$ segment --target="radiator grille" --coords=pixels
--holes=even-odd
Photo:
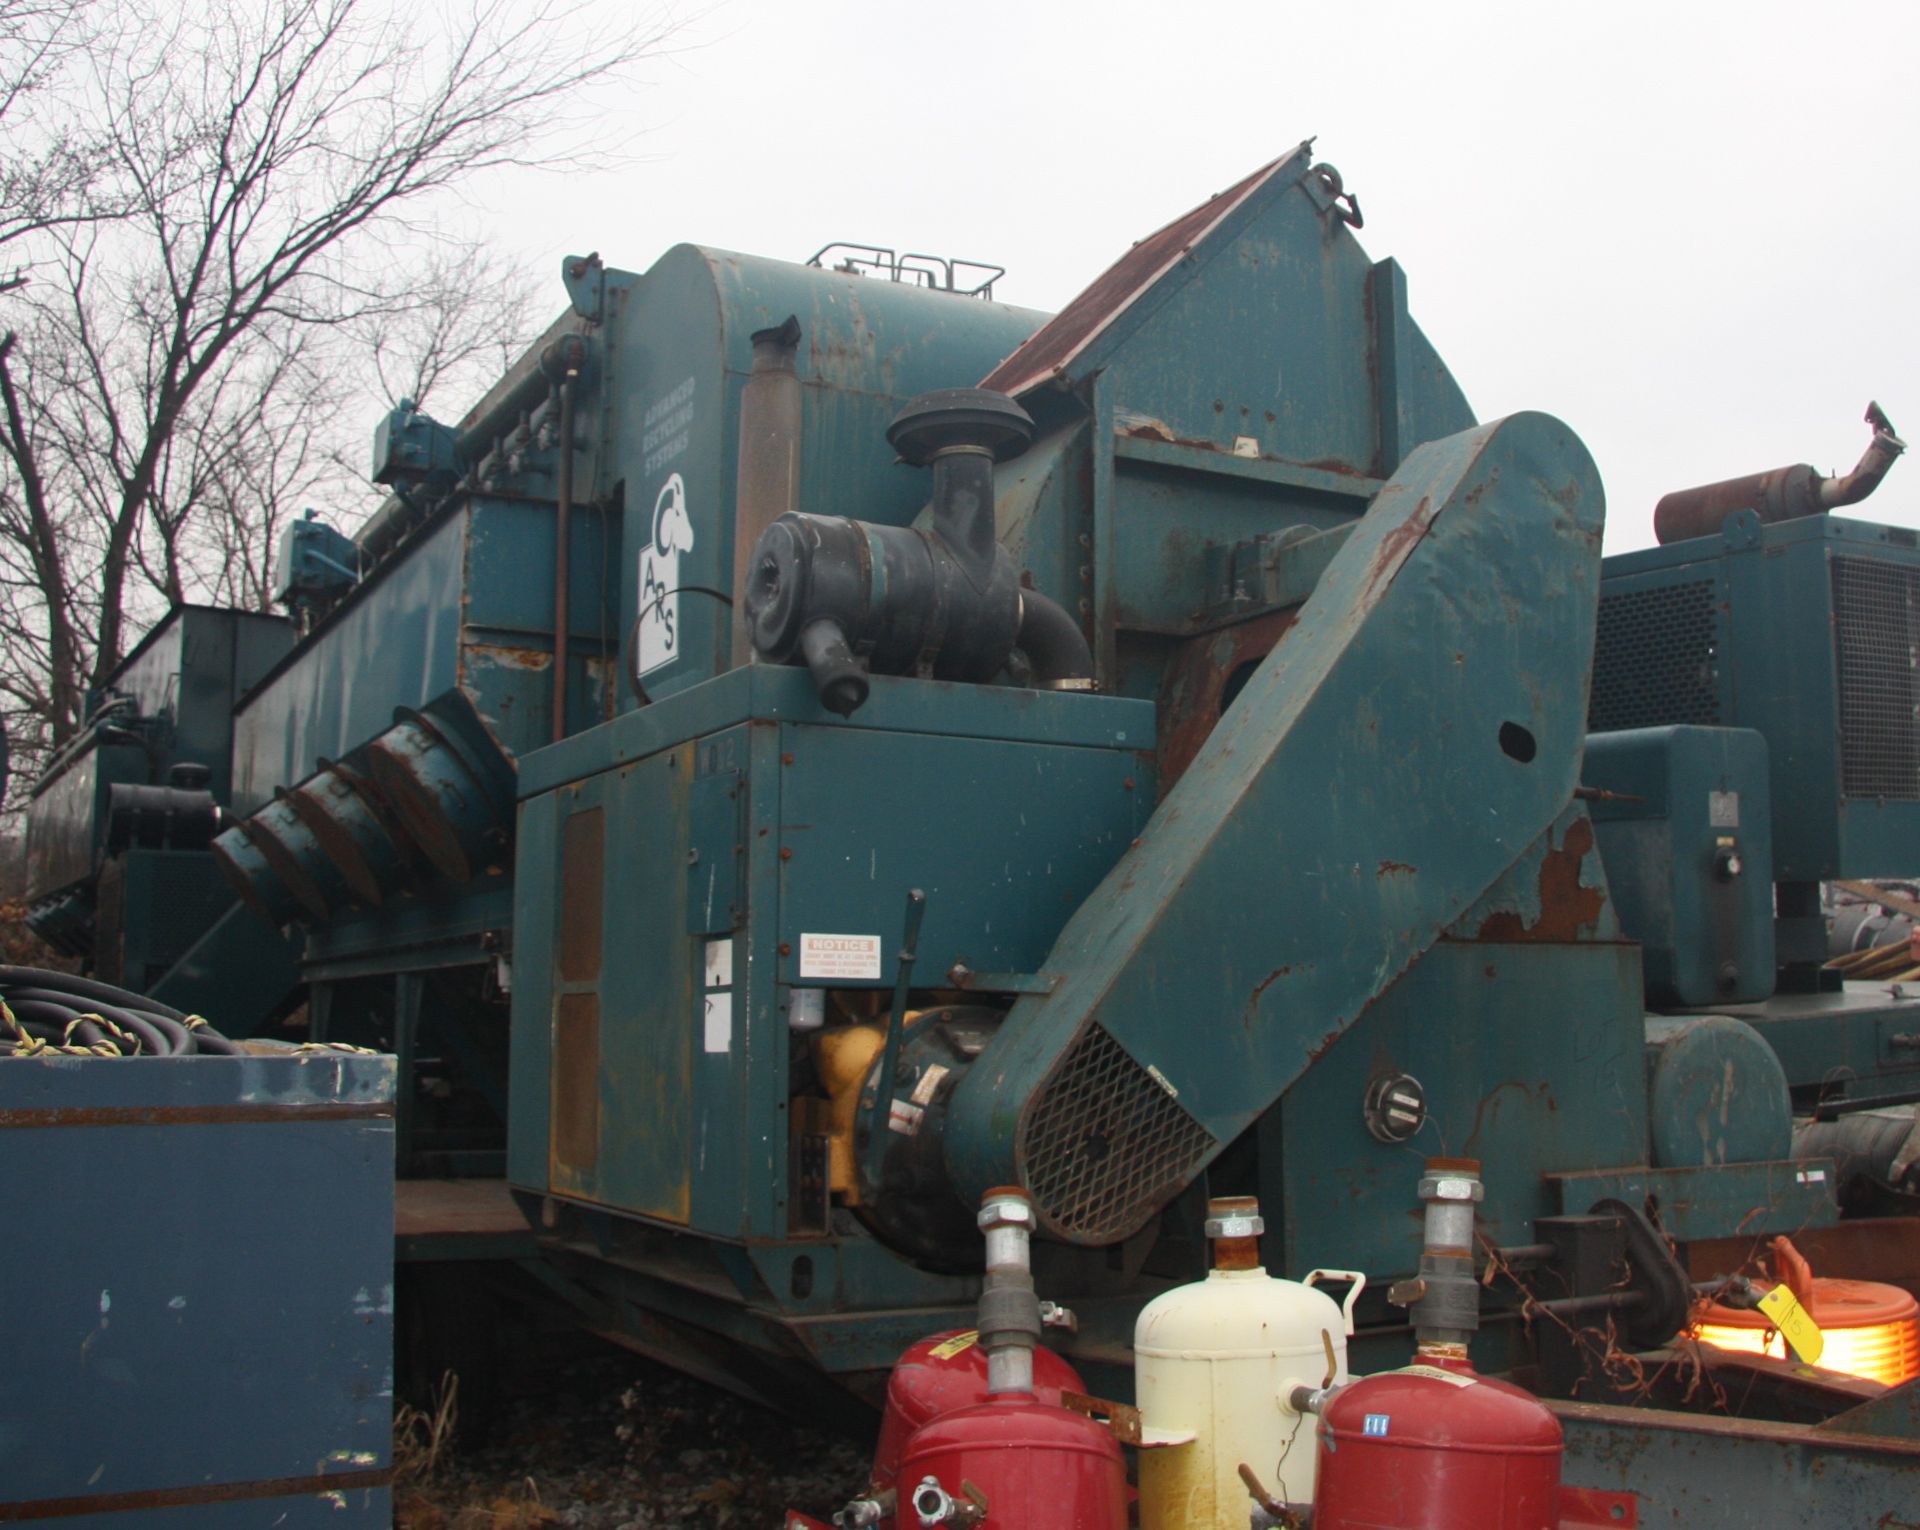
[[[1161,1192],[1187,1183],[1216,1145],[1213,1137],[1159,1082],[1098,1025],[1090,1025],[1075,1040],[1036,1101],[1023,1129],[1020,1157],[1026,1182],[1040,1212],[1064,1235],[1088,1242],[1112,1242],[1126,1235],[1164,1198]]]
[[[1603,595],[1599,606],[1588,729],[1595,732],[1681,724],[1711,725],[1720,722],[1717,676],[1717,623],[1713,580],[1695,581]]]
[[[1859,558],[1834,558],[1832,565],[1833,597],[1841,747],[1841,787],[1845,796],[1920,800],[1920,678],[1916,672],[1916,657],[1920,650],[1920,570]]]

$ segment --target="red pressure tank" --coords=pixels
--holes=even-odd
[[[897,1362],[888,1383],[887,1399],[873,1465],[871,1490],[876,1496],[895,1485],[901,1456],[914,1432],[938,1417],[985,1401],[989,1395],[986,1351],[979,1343],[977,1330],[936,1334],[913,1345]],[[1048,1349],[1036,1346],[1033,1352],[1034,1392],[1042,1402],[1059,1405],[1061,1392],[1085,1393],[1086,1389],[1079,1375],[1066,1361]]]
[[[1419,1365],[1360,1379],[1334,1393],[1322,1406],[1317,1431],[1318,1471],[1313,1530],[1557,1530],[1563,1436],[1558,1420],[1531,1395],[1514,1386],[1475,1374],[1462,1360]]]
[[[898,1524],[964,1525],[983,1522],[993,1530],[1127,1530],[1128,1508],[1124,1460],[1118,1443],[1106,1427],[1081,1414],[1044,1402],[1030,1393],[1010,1392],[992,1395],[985,1402],[938,1417],[913,1434],[900,1461]],[[970,1506],[964,1495],[970,1487],[980,1495]]]
[[[1128,1517],[1126,1471],[1118,1442],[1104,1424],[1035,1395],[1045,1352],[1037,1346],[1043,1321],[1031,1274],[1030,1237],[1035,1218],[1030,1198],[1020,1187],[998,1187],[985,1192],[977,1222],[986,1239],[985,1271],[979,1303],[979,1347],[986,1352],[986,1398],[981,1402],[935,1417],[914,1432],[902,1449],[896,1484],[895,1524],[963,1530],[983,1524],[994,1530],[1126,1530]]]

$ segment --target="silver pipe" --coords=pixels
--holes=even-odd
[[[987,1356],[990,1394],[1033,1391],[1033,1349],[1041,1334],[1041,1314],[1031,1275],[1030,1240],[1035,1215],[1029,1198],[1023,1190],[1007,1187],[987,1191],[977,1221],[986,1241],[986,1271],[979,1302],[980,1343]]]

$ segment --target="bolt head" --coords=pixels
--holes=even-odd
[[[1477,1179],[1451,1175],[1430,1175],[1422,1178],[1419,1185],[1420,1199],[1460,1202],[1481,1202],[1485,1196],[1482,1183]]]
[[[1035,1222],[1035,1214],[1030,1203],[1023,1198],[1005,1197],[994,1197],[983,1206],[977,1217],[977,1226],[984,1231],[998,1226],[1017,1226],[1032,1227]]]

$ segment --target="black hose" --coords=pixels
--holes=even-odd
[[[199,1017],[189,1016],[144,996],[78,976],[38,968],[0,965],[0,1056],[25,1056],[50,1051],[78,1055],[119,1056],[155,1056],[232,1055],[240,1049]]]
[[[83,1004],[46,989],[0,987],[0,993],[20,1018],[63,1027],[74,1019],[93,1015],[133,1033],[139,1040],[141,1050],[152,1055],[177,1055],[194,1050],[181,1023],[159,1015],[140,1012],[129,1007],[96,1000]]]
[[[1093,659],[1090,647],[1077,622],[1062,606],[1035,590],[1021,590],[1021,620],[1015,644],[1031,663],[1035,676],[1044,682],[1093,679]]]
[[[146,996],[77,975],[25,966],[0,965],[0,993],[10,992],[14,985],[23,985],[72,994],[150,1013],[155,1013],[179,1020],[187,1019],[183,1013]]]

